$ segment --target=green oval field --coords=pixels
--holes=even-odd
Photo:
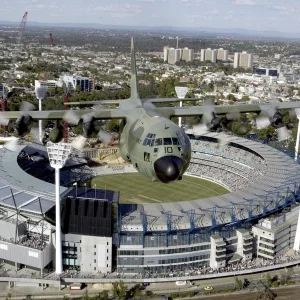
[[[183,176],[182,181],[178,181],[170,184],[163,184],[158,182],[154,182],[136,173],[119,174],[99,176],[92,179],[91,186],[95,185],[99,189],[115,190],[120,192],[120,203],[137,203],[135,204],[151,203],[174,202],[192,200],[217,196],[223,194],[229,193],[229,191],[222,186],[206,180],[189,176]]]

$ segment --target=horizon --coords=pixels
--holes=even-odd
[[[84,0],[63,0],[59,2],[55,0],[15,0],[13,1],[5,0],[0,10],[5,17],[1,22],[13,22],[20,23],[25,11],[28,11],[28,23],[73,24],[105,26],[119,27],[123,26],[130,27],[166,27],[183,28],[187,30],[195,28],[220,29],[225,30],[240,29],[250,31],[270,31],[300,35],[298,28],[300,22],[299,12],[300,6],[296,0],[287,0],[284,4],[278,0],[216,0],[212,1],[204,0],[110,0],[89,0],[87,4]]]

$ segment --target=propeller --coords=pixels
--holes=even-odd
[[[21,113],[19,117],[15,122],[11,122],[10,120],[5,119],[1,119],[1,125],[8,126],[8,125],[12,125],[14,129],[14,138],[13,138],[4,145],[4,147],[12,151],[17,151],[20,138],[21,138],[30,133],[31,133],[32,125],[33,123],[32,118],[27,112],[35,109],[34,105],[26,101],[22,101],[20,108]]]
[[[86,114],[81,117],[73,110],[71,110],[66,113],[64,120],[71,124],[77,125],[81,123],[84,131],[73,140],[72,145],[75,149],[80,150],[84,148],[87,138],[92,137],[92,136],[97,137],[104,143],[109,143],[112,139],[112,138],[111,134],[101,129],[97,128],[100,127],[97,123],[98,122],[94,117],[94,112],[92,109],[91,112]],[[99,105],[93,107],[93,109],[97,110],[103,108],[103,106]]]
[[[256,123],[257,129],[262,129],[266,127],[271,125],[275,128],[277,129],[277,137],[279,141],[282,141],[290,138],[290,134],[287,127],[283,125],[283,120],[282,122],[283,117],[282,113],[279,111],[275,105],[271,105],[266,109],[262,109],[261,113],[256,119]],[[288,113],[292,116],[296,114],[296,113],[294,109],[290,109]]]

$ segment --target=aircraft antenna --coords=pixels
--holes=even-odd
[[[18,32],[17,43],[19,44],[23,43],[22,42],[23,37],[27,22],[27,18],[28,12],[26,11],[23,16],[23,17],[19,26]]]

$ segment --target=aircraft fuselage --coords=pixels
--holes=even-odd
[[[127,117],[127,121],[121,123],[120,138],[120,150],[122,158],[126,161],[131,162],[137,171],[146,177],[154,181],[160,181],[166,183],[181,179],[189,164],[191,156],[191,147],[189,139],[185,132],[173,122],[164,116],[159,114],[154,110],[141,107],[138,111],[138,117],[136,111]]]

